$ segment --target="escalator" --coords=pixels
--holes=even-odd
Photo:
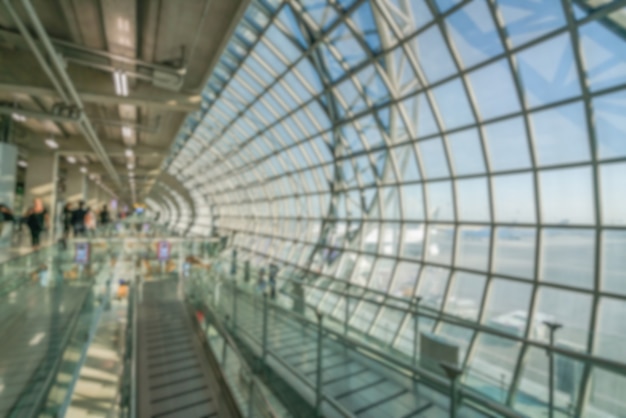
[[[172,279],[143,283],[142,296],[137,306],[137,334],[138,407],[137,416],[157,418],[178,417],[200,418],[205,417],[228,417],[233,415],[222,400],[219,387],[208,359],[206,351],[196,336],[188,310],[177,294],[177,283]]]

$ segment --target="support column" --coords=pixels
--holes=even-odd
[[[89,182],[88,175],[84,173],[82,175],[82,198],[81,200],[85,201],[87,203],[89,200]]]
[[[18,152],[15,145],[0,142],[0,202],[12,209],[14,206],[16,182],[17,170],[17,164]],[[11,245],[11,241],[12,228],[10,222],[5,224],[0,220],[0,248],[5,248]]]
[[[29,154],[27,173],[26,171],[24,210],[26,210],[32,206],[34,198],[41,198],[45,206],[50,210],[52,204],[54,169],[54,153],[48,153],[44,154]]]
[[[73,165],[65,168],[65,181],[66,189],[64,193],[64,198],[65,202],[76,203],[83,199],[83,185],[82,181],[83,175],[79,170],[77,166]]]

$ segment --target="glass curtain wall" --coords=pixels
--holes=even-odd
[[[547,403],[547,356],[527,341],[548,341],[544,321],[560,322],[556,346],[588,355],[589,362],[559,355],[556,404],[563,413],[579,416],[625,416],[625,367],[613,368],[594,364],[595,358],[626,364],[626,175],[626,1],[516,0],[253,0],[229,42],[204,91],[201,110],[187,118],[166,167],[189,190],[211,202],[211,211],[196,211],[197,224],[230,236],[240,255],[259,265],[278,262],[284,275],[296,272],[312,281],[344,281],[399,297],[421,296],[424,307],[442,319],[425,322],[424,327],[462,347],[463,383],[521,411],[529,398]],[[410,321],[364,302],[356,308],[351,325],[402,350]],[[443,321],[450,315],[521,337],[522,342],[509,341]],[[331,314],[336,311],[333,298],[323,292],[308,300]]]

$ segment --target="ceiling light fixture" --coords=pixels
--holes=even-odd
[[[134,165],[132,164],[128,164],[127,167],[128,170],[132,170],[134,169]]]
[[[122,96],[126,97],[128,94],[128,84],[127,77],[126,73],[120,70],[116,70],[113,74],[114,83],[115,91],[118,96]]]
[[[54,149],[58,149],[59,147],[58,143],[52,138],[49,138],[45,140],[45,143],[49,148]]]
[[[132,128],[125,126],[124,125],[121,129],[123,137],[128,138],[130,138],[131,137],[133,132]]]
[[[18,113],[12,113],[12,119],[18,122],[22,122],[26,121],[26,117],[25,116]]]
[[[18,166],[25,168],[29,165],[28,164],[27,162],[23,160],[19,160],[18,162]]]
[[[74,156],[67,156],[66,158],[67,162],[71,164],[75,164],[77,160],[76,159]]]
[[[125,153],[126,157],[130,158],[134,156],[133,150],[129,148],[125,150]]]
[[[88,172],[87,168],[83,166],[83,167],[80,168],[80,172],[86,174]]]

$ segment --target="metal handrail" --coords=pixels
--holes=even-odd
[[[626,374],[626,364],[566,348],[528,339],[493,328],[439,311],[426,306],[420,306],[419,316],[441,321],[451,324],[516,342],[525,344],[572,358],[596,366],[615,372]],[[346,285],[349,283],[351,288],[356,288],[364,293],[359,296],[343,291],[317,285],[292,277],[284,277],[285,281],[330,292],[342,296],[372,303],[382,308],[397,310],[406,314],[413,313],[411,306],[412,300],[399,298],[382,292],[345,281],[335,280]],[[406,309],[393,304],[382,303],[378,300],[364,297],[366,293],[373,293],[383,297],[385,301],[391,300],[408,305]],[[219,260],[229,264],[232,261],[221,257]],[[244,263],[236,263],[239,265]]]
[[[422,382],[437,390],[448,389],[450,385],[448,381],[437,375],[421,368],[408,365],[404,362],[393,356],[376,349],[357,340],[332,329],[326,327],[325,332],[333,336],[342,343],[356,348],[370,354],[369,358],[380,363],[376,358],[377,357],[393,365],[395,370],[399,372],[403,370],[413,373],[423,378]],[[502,405],[492,401],[479,394],[465,388],[459,388],[459,394],[472,402],[474,402],[506,417],[515,418],[521,416]],[[273,302],[268,302],[271,307],[280,311],[287,316],[292,317],[301,322],[304,322],[312,326],[317,326],[316,322],[302,314],[287,309]],[[292,367],[287,364],[278,356],[273,355],[279,362],[293,373],[299,375],[299,373],[294,371]],[[326,400],[333,404],[338,406],[343,409],[333,398],[329,399],[326,395]],[[382,364],[385,366],[389,368],[389,364]],[[349,415],[343,416],[354,416],[348,412]],[[252,338],[254,337],[244,330]],[[411,374],[404,372],[408,376]],[[248,296],[255,297],[253,294]]]
[[[284,361],[281,357],[270,350],[267,352],[286,369],[304,383],[304,384],[313,389],[315,388],[311,382],[298,371]],[[353,418],[354,416],[351,412],[346,409],[333,398],[323,393],[322,394],[323,399],[339,411],[341,415],[347,418]],[[314,324],[308,318],[301,316],[300,320],[309,322],[316,326],[318,324]],[[248,335],[249,338],[256,339],[252,334],[245,330],[243,332]],[[300,315],[294,312],[290,312],[291,315]],[[229,335],[229,341],[232,341],[232,340]],[[255,297],[254,295],[250,295],[248,296]],[[238,289],[234,288],[234,292]],[[205,304],[205,306],[209,306]]]
[[[236,344],[230,335],[222,326],[218,321],[214,321],[213,325],[220,335],[224,339],[224,343],[228,345],[235,354],[235,355],[239,360],[240,365],[247,370],[257,386],[258,386],[258,378],[255,376],[244,357],[239,350]],[[259,391],[261,395],[261,399],[270,415],[277,418],[281,416],[276,412],[263,392]],[[207,309],[212,317],[217,318],[217,314],[210,305],[203,303],[202,306]]]

